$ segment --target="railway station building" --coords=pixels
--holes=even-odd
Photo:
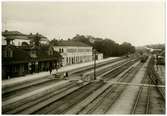
[[[88,45],[81,42],[69,40],[68,41],[62,40],[63,41],[59,41],[56,46],[53,47],[55,51],[59,52],[62,56],[63,60],[62,58],[62,64],[63,66],[68,65],[81,63],[88,62],[92,61],[92,47]]]

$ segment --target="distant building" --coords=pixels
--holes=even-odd
[[[33,36],[35,36],[35,34],[32,34],[32,33],[28,35],[26,34],[21,33],[21,32],[16,31],[12,31],[4,30],[6,31],[2,32],[2,45],[6,45],[7,44],[5,40],[8,36],[9,39],[9,36],[12,40],[10,44],[16,46],[21,46],[25,44],[30,44],[31,40],[32,41],[34,40],[30,37]],[[40,43],[45,44],[49,43],[49,40],[44,36],[40,34],[39,35],[41,39],[40,38]]]
[[[1,45],[7,45],[6,41],[5,40],[6,38],[10,38],[11,39],[11,43],[9,44],[16,46],[20,46],[23,44],[21,43],[25,43],[29,44],[30,42],[30,40],[27,36],[27,35],[20,33],[22,32],[14,31],[10,31],[4,30],[6,31],[2,32],[2,37],[3,35],[2,40],[3,44]]]
[[[103,54],[98,52],[95,54],[97,55],[97,59],[95,60],[102,60],[103,58]]]
[[[57,45],[53,47],[56,52],[57,50],[60,54],[61,52],[61,54],[63,58],[62,62],[63,66],[68,65],[80,63],[92,61],[92,47],[87,45],[88,44],[81,43],[83,42],[71,41],[65,41],[61,40],[63,41],[59,41]]]

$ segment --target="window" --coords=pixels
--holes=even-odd
[[[59,52],[61,53],[61,48],[59,48]]]
[[[33,58],[36,58],[37,57],[36,53],[37,52],[33,50],[30,52],[30,56]]]
[[[15,73],[17,72],[17,65],[13,65],[12,68],[12,72]]]
[[[66,57],[66,63],[68,63],[68,57]]]
[[[13,57],[13,52],[12,48],[8,47],[7,47],[5,51],[5,52],[4,56],[7,57]]]
[[[21,42],[18,42],[18,46],[21,46]]]

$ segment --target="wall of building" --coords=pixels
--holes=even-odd
[[[54,50],[60,52],[63,58],[62,62],[63,66],[66,65],[68,65],[80,63],[92,61],[92,47],[82,47],[66,46],[56,46],[55,45]]]
[[[19,39],[21,38],[17,39],[18,38],[14,39],[15,40],[11,41],[11,44],[17,46],[21,46],[23,42],[25,42],[29,44],[30,44],[30,39]],[[6,40],[6,38],[2,36],[2,45],[7,45],[5,38]],[[42,40],[42,41],[39,42],[43,44],[48,44],[50,42],[46,40]]]
[[[5,39],[6,38],[2,36],[2,45],[7,45],[7,43]]]
[[[16,39],[12,41],[12,44],[16,46],[21,46],[23,42],[25,42],[29,44],[30,44],[30,40],[17,39]]]
[[[97,60],[102,60],[103,58],[103,54],[102,53],[98,53],[97,56]]]
[[[42,44],[48,44],[49,42],[50,41],[45,41],[43,40],[39,42]]]

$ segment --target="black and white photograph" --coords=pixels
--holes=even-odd
[[[115,114],[127,115],[134,114],[153,114],[166,115],[165,76],[165,14],[166,4],[165,0],[92,0],[88,1],[84,0],[80,1],[73,0],[62,1],[58,0],[54,1],[4,1],[1,1],[1,81],[1,114],[4,115],[56,115],[60,114],[63,115],[67,114],[76,115],[106,114],[110,115]]]

